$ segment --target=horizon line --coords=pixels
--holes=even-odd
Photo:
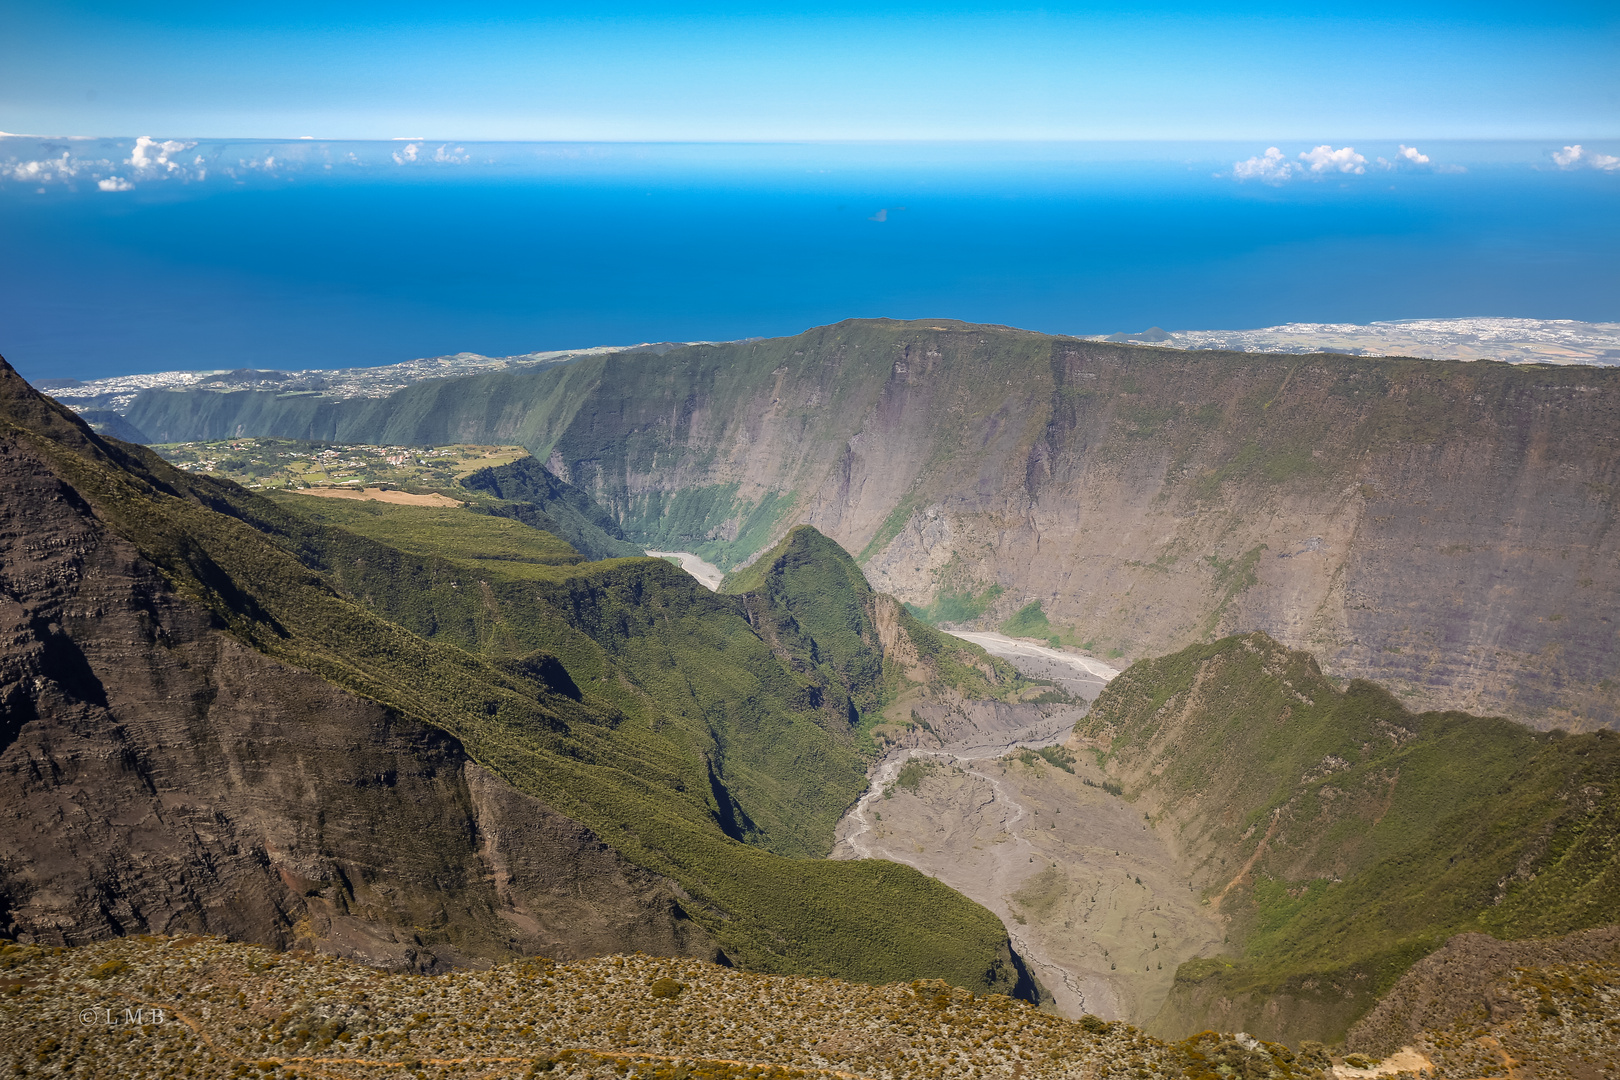
[[[1101,144],[1126,145],[1180,143],[1200,145],[1239,143],[1416,141],[1454,143],[1527,143],[1565,140],[1620,143],[1620,134],[1499,135],[1479,136],[1414,134],[1386,135],[1363,134],[1236,136],[989,137],[863,136],[724,138],[624,138],[620,137],[528,138],[502,138],[447,136],[348,136],[205,135],[170,132],[155,136],[150,133],[81,135],[24,133],[0,131],[0,139],[87,141],[150,138],[156,137],[220,142],[335,143],[455,143],[479,145],[629,145],[698,146],[849,145],[994,145],[999,146]]]

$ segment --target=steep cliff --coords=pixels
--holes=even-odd
[[[1024,677],[1006,661],[920,622],[892,597],[874,591],[848,552],[812,527],[800,525],[748,567],[725,578],[721,591],[739,596],[751,624],[780,659],[812,681],[824,710],[849,718],[863,744],[874,750],[891,745],[914,745],[952,736],[958,726],[973,726],[989,713],[1012,727],[1034,723],[1056,712],[1073,712],[1073,702],[1056,686]]]
[[[25,428],[0,418],[0,772],[8,792],[0,851],[0,933],[22,941],[80,943],[120,934],[208,932],[280,946],[314,947],[388,966],[431,970],[539,953],[578,957],[636,948],[663,955],[715,955],[710,936],[686,917],[670,883],[625,861],[585,828],[474,764],[456,738],[269,657],[224,632],[205,607],[181,594],[136,547],[107,526]]]
[[[1056,636],[1113,657],[1153,656],[1239,629],[1262,629],[1290,646],[1311,648],[1331,674],[1377,678],[1416,708],[1463,708],[1571,730],[1620,723],[1615,602],[1620,592],[1620,533],[1612,528],[1620,470],[1620,371],[1359,357],[1200,353],[1093,342],[952,322],[844,322],[790,338],[591,358],[557,368],[421,384],[382,400],[325,407],[258,393],[151,392],[136,401],[129,419],[158,438],[238,433],[401,442],[523,442],[559,477],[587,491],[637,544],[694,550],[725,567],[740,565],[798,523],[810,523],[858,556],[876,588],[925,607],[944,594],[973,597],[987,627],[1039,600]]]
[[[494,496],[497,501],[479,505],[479,511],[513,518],[563,539],[590,560],[637,556],[645,553],[626,540],[617,522],[593,502],[587,494],[555,477],[531,456],[503,466],[482,469],[462,479],[462,487]]]
[[[861,757],[806,699],[805,686],[750,629],[738,601],[709,593],[660,559],[508,563],[417,554],[310,520],[230,483],[180,473],[148,453],[97,436],[0,365],[0,434],[5,446],[5,528],[4,763],[22,796],[7,806],[17,825],[0,843],[2,910],[20,933],[79,940],[143,929],[210,929],[278,944],[302,941],[387,963],[432,967],[540,950],[578,955],[610,949],[698,952],[769,970],[844,974],[871,982],[927,975],[982,989],[1015,989],[1021,977],[1002,928],[990,913],[904,866],[783,857],[824,853],[838,815],[865,783]],[[433,517],[405,546],[420,545],[439,519]]]

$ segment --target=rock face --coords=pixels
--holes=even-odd
[[[1620,532],[1612,527],[1620,473],[1620,370],[1377,358],[1192,352],[1085,341],[957,322],[850,321],[789,338],[587,359],[549,370],[440,381],[310,417],[272,395],[153,392],[136,401],[129,416],[144,430],[187,439],[217,429],[253,434],[400,442],[523,442],[557,475],[589,492],[639,545],[696,552],[728,569],[769,546],[795,523],[810,523],[856,554],[876,589],[924,606],[947,592],[981,597],[980,629],[1039,599],[1059,637],[1127,661],[1254,628],[1320,656],[1330,674],[1376,678],[1417,709],[1454,708],[1575,730],[1620,724],[1619,650]]]
[[[0,844],[0,934],[26,942],[77,943],[140,932],[209,932],[280,947],[312,947],[384,966],[433,970],[537,953],[571,958],[636,949],[663,955],[716,955],[712,941],[689,920],[665,881],[626,863],[585,828],[474,764],[455,739],[254,651],[213,625],[208,612],[176,592],[133,546],[106,528],[24,431],[0,419],[0,773],[6,788]]]
[[[697,952],[760,970],[835,973],[874,983],[934,977],[977,990],[1032,992],[994,914],[915,870],[890,863],[823,861],[838,816],[865,785],[849,724],[816,705],[816,688],[844,685],[809,656],[789,656],[825,678],[802,677],[751,629],[742,599],[714,594],[659,558],[542,566],[543,576],[408,551],[306,518],[229,482],[189,475],[136,448],[100,437],[0,364],[0,433],[6,449],[5,589],[13,605],[0,689],[8,722],[0,764],[20,777],[14,834],[0,841],[0,914],[31,937],[81,926],[89,937],[159,926],[314,945],[424,969],[537,950],[563,955],[630,949]],[[405,531],[413,547],[467,552],[462,525],[434,517]],[[997,664],[960,641],[951,648],[995,672]],[[1025,689],[1009,667],[1008,694]]]

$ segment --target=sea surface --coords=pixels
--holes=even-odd
[[[1620,147],[1527,143],[1424,143],[1405,155],[1396,143],[1360,143],[1313,171],[1310,142],[1283,143],[1266,167],[1266,144],[867,144],[725,145],[228,142],[152,139],[62,140],[0,137],[0,351],[29,379],[106,376],[173,369],[304,368],[382,364],[467,350],[493,356],[596,345],[774,336],[851,317],[952,318],[1079,334],[1474,316],[1617,320],[1620,312]]]

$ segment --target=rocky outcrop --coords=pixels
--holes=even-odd
[[[108,529],[24,430],[0,421],[0,774],[7,791],[0,834],[0,934],[23,941],[75,944],[130,933],[208,932],[280,947],[310,947],[390,967],[436,970],[535,953],[571,958],[628,950],[713,957],[714,944],[684,913],[669,883],[624,861],[585,828],[473,763],[456,739],[255,651],[217,627],[207,611],[181,594],[130,543]]]
[[[1351,1027],[1345,1045],[1351,1051],[1384,1056],[1413,1043],[1426,1031],[1441,1031],[1466,1018],[1495,1024],[1515,1018],[1525,1006],[1503,983],[1515,970],[1592,963],[1620,964],[1620,925],[1582,931],[1556,938],[1521,941],[1501,941],[1484,934],[1464,933],[1451,938],[1444,947],[1415,964],[1364,1018]]]

